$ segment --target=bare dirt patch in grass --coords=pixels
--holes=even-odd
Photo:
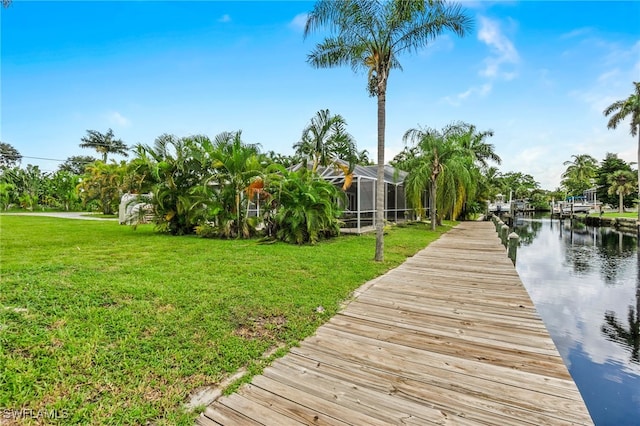
[[[278,339],[278,332],[287,325],[287,321],[284,315],[276,315],[274,316],[258,316],[254,318],[249,318],[234,330],[234,335],[247,339],[260,339],[267,340]]]

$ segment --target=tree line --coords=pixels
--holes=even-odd
[[[105,134],[91,129],[81,140],[80,147],[93,149],[101,155],[100,159],[88,156],[71,156],[53,173],[44,173],[36,166],[19,167],[22,156],[9,144],[0,145],[0,207],[5,210],[12,206],[32,210],[45,207],[66,210],[99,210],[106,215],[116,212],[124,193],[139,194],[140,200],[152,206],[153,219],[159,231],[177,235],[195,233],[210,237],[253,237],[261,224],[269,237],[302,244],[338,234],[344,195],[340,189],[320,178],[317,172],[318,167],[337,166],[349,175],[355,164],[369,164],[368,152],[358,150],[354,139],[347,131],[345,118],[321,109],[305,127],[292,157],[271,152],[263,153],[259,144],[251,144],[243,140],[241,131],[220,133],[212,139],[203,135],[182,137],[166,134],[161,135],[151,144],[137,144],[130,148],[109,129]],[[113,154],[133,157],[128,161],[107,160]],[[299,165],[294,171],[289,168]]]
[[[561,187],[556,191],[565,197],[582,196],[586,190],[595,189],[596,202],[618,208],[621,213],[626,208],[636,205],[638,196],[637,171],[632,170],[632,165],[619,158],[616,153],[607,153],[604,159],[600,162],[590,155],[586,154],[573,155],[572,159],[564,162],[567,167],[562,176]]]
[[[230,238],[256,236],[259,227],[270,237],[296,243],[314,242],[338,234],[344,197],[355,164],[371,165],[367,151],[359,151],[343,117],[326,109],[318,111],[303,130],[299,141],[293,145],[294,155],[261,152],[261,145],[244,142],[241,131],[224,132],[211,139],[203,135],[180,137],[162,134],[150,145],[139,144],[129,147],[109,129],[104,133],[89,129],[78,146],[95,150],[101,158],[83,155],[70,156],[55,173],[44,173],[36,166],[18,167],[23,156],[9,144],[0,144],[0,208],[19,207],[26,209],[97,210],[109,215],[116,212],[124,193],[140,194],[141,199],[152,206],[154,221],[159,231],[179,235],[197,233],[204,236]],[[500,194],[526,199],[539,209],[547,209],[552,198],[561,199],[569,195],[580,195],[587,189],[598,186],[598,201],[617,206],[622,193],[624,206],[633,205],[636,185],[631,166],[610,152],[600,164],[590,155],[575,155],[567,162],[561,186],[554,191],[544,191],[531,175],[515,172],[501,173],[496,166],[501,160],[488,140],[494,135],[492,130],[480,130],[470,123],[454,122],[441,129],[422,127],[410,129],[404,134],[405,148],[390,163],[399,170],[409,171],[404,182],[408,204],[419,218],[425,216],[424,201],[428,201],[430,221],[433,228],[444,219],[470,218],[484,211],[488,202]],[[317,173],[320,167],[334,167],[344,174],[345,185],[340,189],[322,180]],[[130,160],[117,162],[108,158],[114,155],[131,156]]]

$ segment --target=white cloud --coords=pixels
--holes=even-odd
[[[218,22],[222,23],[226,23],[231,22],[232,19],[231,19],[230,15],[226,14],[223,14],[218,20]]]
[[[308,18],[308,14],[306,13],[301,13],[297,15],[293,18],[293,20],[289,23],[289,27],[297,31],[303,31],[306,25],[307,20]]]
[[[478,39],[488,45],[493,54],[485,59],[486,67],[479,74],[489,78],[501,78],[509,80],[513,79],[517,74],[513,71],[506,72],[501,69],[506,65],[516,65],[520,60],[518,52],[512,42],[502,33],[499,22],[481,16],[479,17],[480,27],[478,34]]]
[[[478,87],[472,87],[467,90],[466,91],[453,96],[447,96],[442,99],[453,106],[457,106],[461,105],[461,103],[474,95],[478,97],[483,97],[490,93],[492,89],[492,83],[486,83]]]
[[[620,70],[616,68],[606,72],[602,73],[598,78],[598,82],[605,82],[609,80],[614,79],[616,80],[620,78],[619,76],[620,74]]]
[[[525,168],[530,169],[541,161],[548,157],[549,153],[549,147],[542,145],[538,145],[523,149],[515,159],[515,163],[523,165]],[[541,141],[549,141],[549,134],[545,133],[538,134],[538,136]]]
[[[559,38],[565,39],[579,37],[585,35],[591,34],[593,31],[593,29],[589,27],[582,27],[584,28],[579,28],[563,34]]]
[[[131,121],[127,118],[118,112],[116,111],[112,111],[114,112],[109,112],[107,115],[107,120],[113,125],[123,127],[128,127],[131,125]]]

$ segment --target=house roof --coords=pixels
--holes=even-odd
[[[320,166],[317,170],[320,176],[329,181],[334,182],[338,182],[344,180],[344,174],[342,170],[332,164],[328,166]],[[408,173],[404,171],[395,168],[389,165],[384,165],[384,179],[385,183],[396,184],[402,184]],[[377,180],[377,165],[361,166],[363,165],[355,165],[353,171],[354,180],[359,177],[371,180]],[[304,165],[301,163],[293,167],[293,170],[298,170]],[[348,163],[339,161],[345,165]]]

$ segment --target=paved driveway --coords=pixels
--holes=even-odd
[[[71,219],[89,220],[110,221],[114,221],[118,218],[107,218],[101,217],[97,214],[95,215],[91,215],[86,212],[14,212],[16,213],[4,213],[0,216],[6,215],[19,216],[41,216],[62,218]]]

